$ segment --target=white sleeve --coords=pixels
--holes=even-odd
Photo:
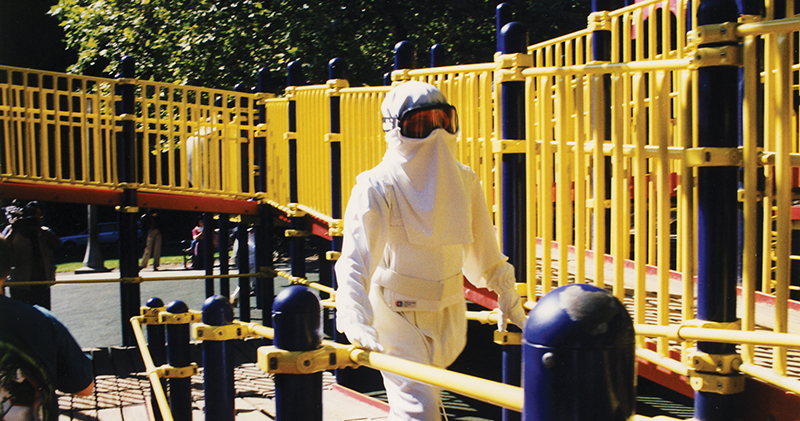
[[[337,309],[337,330],[344,333],[351,324],[372,325],[373,313],[368,296],[370,279],[382,257],[387,240],[389,224],[389,208],[381,187],[369,181],[369,177],[359,177],[347,205],[343,221],[344,235],[342,253],[335,266],[337,285],[336,297]]]
[[[470,186],[470,200],[472,211],[472,220],[473,242],[465,246],[464,253],[463,273],[472,284],[479,288],[487,288],[498,293],[514,287],[514,269],[507,261],[507,257],[501,253],[498,243],[498,240],[478,178],[475,174],[471,173],[469,179],[464,182]]]

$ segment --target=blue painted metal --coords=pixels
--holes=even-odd
[[[147,327],[147,332],[148,348],[153,362],[156,367],[162,366],[167,363],[166,352],[166,345],[165,326],[161,324],[149,324]],[[153,404],[153,414],[156,421],[161,421],[162,417],[157,399],[153,390],[151,388],[151,401]],[[152,309],[163,307],[164,303],[160,298],[152,297],[146,302],[146,306]],[[161,379],[162,390],[167,390],[165,379]]]
[[[508,153],[502,155],[502,191],[501,196],[503,205],[502,234],[502,252],[509,257],[509,261],[515,268],[516,282],[525,282],[524,276],[526,272],[526,240],[524,236],[526,224],[526,194],[525,155],[521,153]],[[501,132],[503,140],[525,140],[525,81],[508,81],[501,84]],[[510,22],[502,27],[498,41],[502,54],[526,53],[527,48],[527,34],[523,25],[517,22]],[[515,345],[504,345],[502,359],[502,379],[504,384],[519,385],[521,381],[520,376],[521,356],[520,347]],[[503,421],[520,420],[520,413],[507,409],[503,409]],[[519,331],[514,325],[508,327],[509,331]]]
[[[249,236],[248,232],[249,224],[243,219],[239,222],[237,232],[238,246],[238,269],[240,274],[245,274],[250,273],[249,244]],[[251,320],[250,309],[250,277],[239,277],[239,319],[244,322],[248,322]]]
[[[234,380],[234,349],[231,341],[203,341],[204,388],[205,396],[205,420],[222,421],[235,419],[235,410],[234,401],[235,397]],[[223,326],[231,324],[233,320],[233,310],[227,298],[220,295],[216,295],[205,300],[202,311],[202,320],[204,324],[211,326]]]
[[[218,220],[219,234],[218,240],[219,260],[219,272],[221,275],[225,275],[229,274],[229,228],[230,226],[229,215],[221,213]],[[230,282],[229,278],[220,278],[220,289],[219,294],[226,297],[230,298]]]
[[[119,232],[120,278],[132,278],[138,276],[137,223],[137,214],[127,210],[135,209],[138,205],[136,190],[131,188],[124,188],[122,196],[122,211],[118,214]],[[136,133],[135,122],[131,120],[122,121],[122,131],[117,135],[118,153],[117,158],[118,178],[121,183],[136,183]],[[140,287],[138,283],[120,282],[120,304],[122,335],[122,342],[124,346],[134,346],[136,342],[129,319],[139,314],[140,300]],[[118,109],[118,115],[135,115],[135,84],[123,83],[118,86],[118,93],[122,97]],[[117,77],[123,79],[130,79],[135,77],[135,61],[132,57],[126,56],[120,61],[120,71]]]
[[[430,50],[430,67],[439,67],[447,65],[447,48],[440,44],[434,44]]]
[[[291,272],[293,276],[304,278],[306,276],[305,261],[304,237],[292,237],[289,239]],[[288,143],[289,165],[289,179],[290,201],[293,203],[299,203],[298,193],[297,144],[297,139],[289,139]],[[302,78],[301,66],[299,62],[295,61],[288,65],[287,86],[299,86],[303,83]],[[297,132],[296,100],[288,100],[289,111],[288,122],[289,132]],[[304,218],[300,217],[291,217],[289,225],[289,229],[301,231],[304,230],[305,224]]]
[[[204,233],[201,246],[201,252],[203,255],[204,269],[207,276],[213,275],[214,259],[214,228],[215,222],[212,213],[207,212],[202,215],[204,227]],[[205,280],[206,298],[215,295],[215,290],[214,279],[209,278]]]
[[[503,51],[503,45],[501,39],[501,31],[504,26],[509,23],[513,20],[513,12],[510,5],[506,3],[501,3],[496,6],[495,13],[496,41],[496,51]]]
[[[697,185],[698,197],[698,272],[697,319],[718,322],[731,322],[736,320],[737,259],[738,207],[738,167],[699,167]],[[698,68],[698,147],[737,147],[739,135],[738,108],[738,80],[739,72],[737,66],[707,66]],[[695,392],[695,419],[702,421],[717,421],[737,419],[739,412],[737,395],[721,395],[709,392]],[[728,22],[737,22],[739,14],[738,6],[734,0],[705,0],[700,3],[697,13],[698,26]],[[735,345],[704,342],[697,342],[698,350],[713,354],[735,353]]]
[[[416,66],[416,51],[412,42],[403,40],[397,43],[394,49],[394,70],[407,69],[414,69]]]
[[[633,415],[635,406],[635,335],[631,318],[622,303],[607,291],[589,284],[572,284],[555,289],[542,297],[528,316],[523,334],[523,420],[528,421],[626,421]]]
[[[191,364],[190,347],[189,323],[181,324],[168,324],[166,328],[167,346],[167,363],[173,367],[178,368],[187,367]],[[177,421],[192,421],[191,378],[186,378],[172,378],[168,379],[169,387],[169,400],[173,418]],[[167,305],[166,311],[173,314],[188,313],[189,307],[182,301],[173,301]]]
[[[320,347],[322,338],[321,304],[316,295],[306,286],[294,285],[286,288],[276,296],[273,307],[272,316],[274,331],[274,346],[280,349],[290,351],[310,351]],[[275,374],[276,421],[293,421],[297,420],[312,421],[322,420],[322,372],[302,375]]]

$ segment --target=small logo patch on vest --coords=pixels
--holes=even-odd
[[[412,308],[416,307],[416,301],[404,301],[399,300],[395,301],[395,307],[402,308]]]

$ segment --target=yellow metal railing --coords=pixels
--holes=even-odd
[[[496,224],[502,219],[500,167],[503,152],[526,154],[528,305],[555,286],[576,282],[591,282],[607,288],[627,303],[639,331],[638,346],[647,359],[681,373],[687,367],[669,358],[671,348],[685,355],[693,338],[647,333],[649,329],[670,329],[694,319],[697,224],[695,177],[699,166],[723,164],[741,167],[743,223],[740,332],[768,331],[788,340],[781,343],[741,341],[742,371],[789,390],[796,390],[797,380],[790,375],[788,350],[800,331],[790,320],[791,211],[800,165],[800,126],[797,101],[800,66],[793,54],[800,18],[772,19],[772,4],[766,17],[745,17],[729,26],[690,27],[699,2],[647,0],[615,11],[592,13],[586,29],[529,47],[526,54],[499,56],[488,63],[393,72],[393,81],[424,80],[439,86],[460,112],[458,158],[477,172]],[[345,80],[289,89],[285,98],[130,80],[136,87],[136,114],[117,117],[115,89],[122,81],[0,67],[0,182],[65,184],[118,189],[116,140],[121,120],[135,120],[140,190],[248,199],[256,196],[281,209],[289,209],[288,140],[298,141],[298,200],[307,213],[331,215],[330,142],[341,142],[342,204],[346,204],[357,175],[379,163],[386,147],[380,124],[380,104],[389,87],[349,87]],[[742,44],[729,59],[743,69],[742,148],[722,152],[697,148],[696,68],[705,64],[697,51],[698,40],[725,34]],[[508,78],[525,81],[526,140],[512,142],[499,138],[499,93]],[[330,95],[339,95],[341,102],[341,134],[330,134]],[[610,59],[593,57],[592,44],[600,35],[609,37]],[[288,134],[288,100],[297,104],[297,132]],[[256,168],[256,139],[265,139],[266,168]],[[255,195],[256,173],[266,176],[266,193]],[[256,105],[265,106],[266,124],[256,125]],[[645,336],[657,342],[655,354],[646,350]],[[756,298],[768,295],[774,305],[761,305]],[[317,217],[333,227],[339,221]]]

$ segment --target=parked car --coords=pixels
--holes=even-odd
[[[88,229],[79,234],[61,237],[60,238],[63,244],[62,247],[65,253],[68,254],[76,253],[85,250],[89,236]],[[119,239],[118,223],[114,222],[110,222],[108,223],[98,223],[98,238],[101,246],[113,245],[117,243]]]

